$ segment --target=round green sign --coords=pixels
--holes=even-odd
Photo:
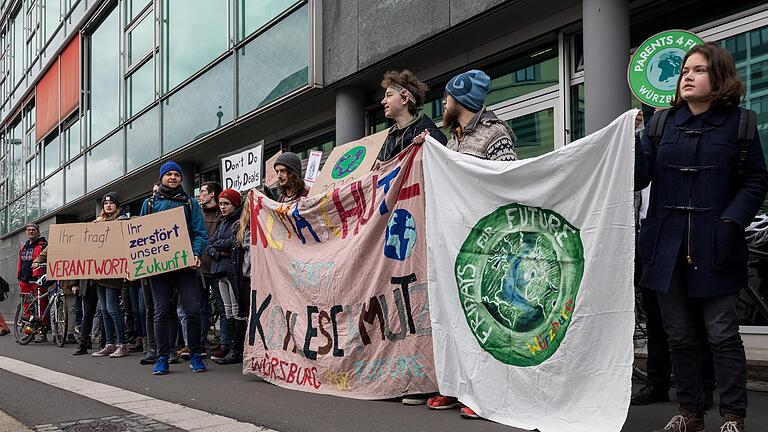
[[[366,152],[366,146],[357,146],[345,152],[338,160],[331,171],[332,178],[336,180],[344,178],[355,170],[361,165],[365,158]]]
[[[553,355],[564,338],[571,320],[584,269],[584,253],[579,230],[554,211],[515,204],[510,204],[499,208],[481,219],[473,228],[461,247],[455,263],[455,274],[461,305],[470,328],[482,348],[503,363],[516,366],[532,366],[540,364]]]
[[[703,40],[694,34],[683,30],[669,30],[654,35],[641,44],[634,53],[628,66],[627,77],[630,89],[641,102],[647,105],[660,108],[669,107],[675,94],[677,82],[685,55],[693,46],[703,43]]]

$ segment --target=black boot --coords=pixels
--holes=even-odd
[[[220,365],[241,364],[243,360],[242,353],[235,350],[231,350],[223,359],[215,360],[215,364],[216,363]]]
[[[87,344],[83,342],[81,342],[75,352],[73,352],[73,355],[83,355],[88,354]]]

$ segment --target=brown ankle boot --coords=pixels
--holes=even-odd
[[[696,413],[680,407],[680,414],[674,416],[663,429],[655,431],[658,432],[705,432],[705,426],[703,413]]]
[[[744,418],[731,414],[726,414],[723,418],[723,424],[721,427],[720,432],[743,432],[746,430],[745,427]]]

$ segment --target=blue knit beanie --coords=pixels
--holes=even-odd
[[[490,79],[488,75],[482,71],[478,70],[472,70],[459,74],[450,79],[446,86],[445,91],[453,97],[457,102],[470,111],[475,112],[479,112],[484,104],[487,93],[490,87]]]
[[[177,171],[183,177],[182,169],[181,168],[178,164],[173,161],[168,161],[162,165],[160,169],[160,181],[167,172],[172,171]]]

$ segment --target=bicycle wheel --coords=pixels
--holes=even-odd
[[[61,296],[57,296],[53,299],[54,303],[51,309],[51,317],[53,336],[55,342],[59,347],[63,347],[66,342],[67,336],[67,310],[65,301]]]
[[[14,327],[13,325],[14,336],[17,342],[22,345],[26,345],[33,339],[35,331],[34,332],[34,327],[29,320],[24,318],[24,303],[23,298],[18,303],[14,317]],[[29,311],[30,316],[36,316],[36,305],[32,303],[29,307]]]

